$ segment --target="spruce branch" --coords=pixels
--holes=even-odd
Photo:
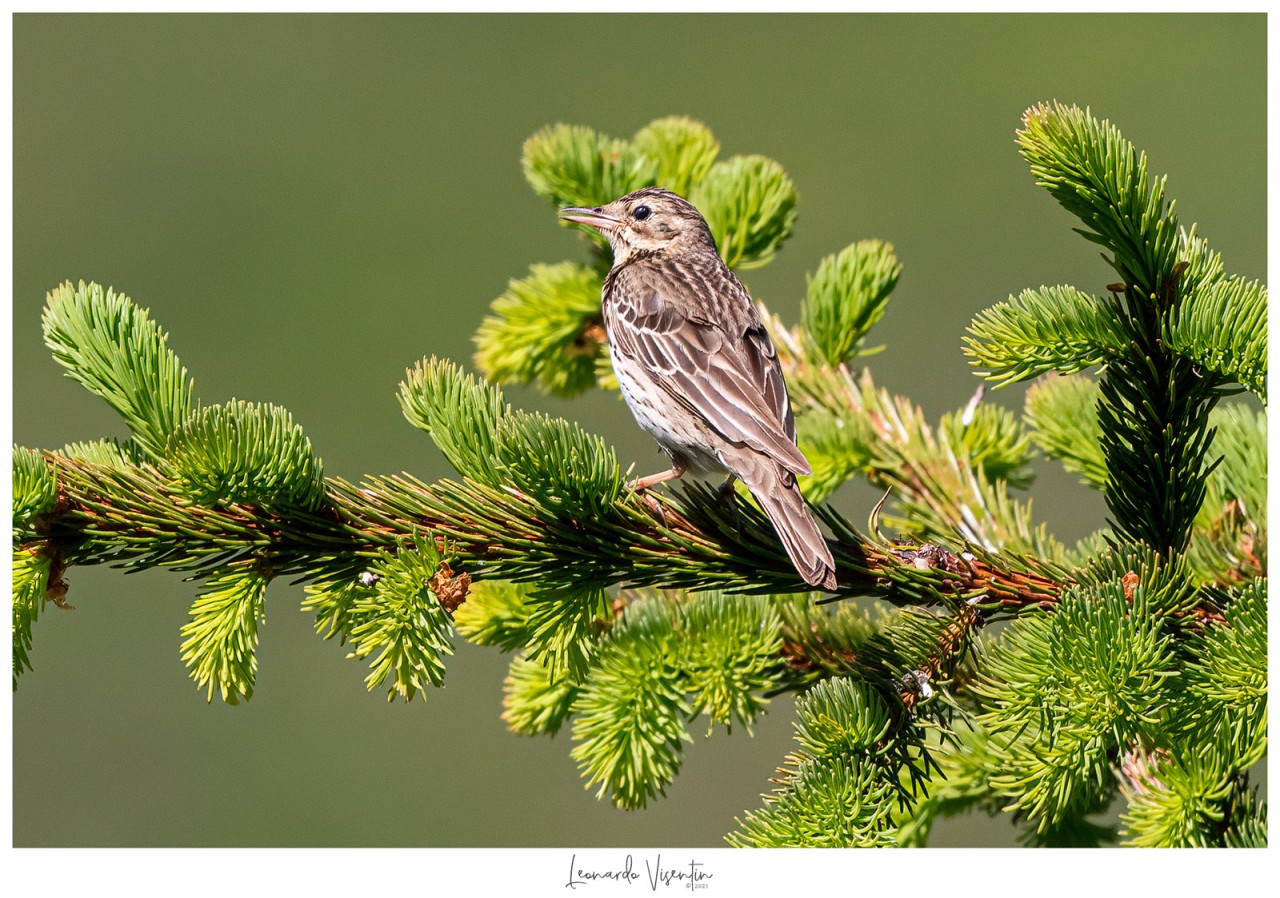
[[[892,809],[901,787],[897,778],[902,767],[910,763],[915,743],[894,735],[892,715],[880,695],[866,683],[849,677],[824,680],[796,701],[798,750],[788,756],[786,765],[778,770],[777,788],[765,798],[765,806],[738,820],[738,829],[727,837],[728,844],[739,847],[766,847],[796,845],[831,847],[879,846],[892,844]]]
[[[135,442],[131,440],[122,442],[114,439],[101,439],[93,441],[69,443],[60,450],[59,454],[69,458],[75,458],[113,468],[122,468],[129,465],[143,463],[146,457]]]
[[[1223,609],[1222,625],[1196,632],[1180,649],[1184,660],[1166,716],[1168,730],[1160,742],[1138,742],[1123,755],[1119,782],[1129,804],[1122,818],[1122,835],[1132,845],[1170,847],[1217,847],[1248,844],[1266,845],[1266,807],[1249,787],[1244,772],[1264,756],[1267,742],[1266,581],[1259,577],[1241,588],[1222,591],[1218,596]]]
[[[454,622],[460,634],[476,645],[493,646],[509,652],[523,647],[529,640],[530,604],[528,600],[531,585],[498,580],[477,582],[472,586],[467,601],[454,612]]]
[[[1266,418],[1264,412],[1252,410],[1241,402],[1224,402],[1209,412],[1209,427],[1213,435],[1209,454],[1220,461],[1205,480],[1205,498],[1196,517],[1186,556],[1196,580],[1227,585],[1242,583],[1263,571],[1266,557]],[[1084,482],[1098,489],[1106,487],[1107,467],[1101,450],[1102,430],[1098,418],[1099,383],[1085,376],[1042,378],[1027,391],[1025,416],[1031,436],[1049,457],[1060,459],[1067,470],[1082,474]]]
[[[1165,178],[1150,180],[1146,153],[1140,153],[1108,121],[1098,122],[1088,110],[1055,102],[1033,106],[1027,110],[1016,141],[1037,182],[1085,225],[1079,233],[1112,253],[1108,260],[1123,280],[1141,297],[1159,297],[1178,259],[1179,235],[1173,203],[1165,198]]]
[[[566,262],[555,265],[533,265],[527,278],[510,280],[507,292],[493,301],[491,314],[484,319],[474,338],[477,348],[475,364],[489,379],[501,384],[533,383],[550,395],[571,396],[596,385],[596,365],[604,330],[600,313],[601,275],[590,268]]]
[[[632,143],[638,152],[648,158],[656,161],[657,168],[655,183],[685,197],[691,187],[706,178],[719,152],[719,143],[705,124],[683,116],[673,116],[652,121],[633,136]]]
[[[198,687],[206,688],[210,701],[216,688],[224,701],[233,704],[252,697],[257,669],[256,650],[259,625],[265,617],[264,596],[269,578],[259,571],[244,565],[231,566],[209,578],[206,589],[197,599],[191,609],[191,621],[182,628],[182,657]]]
[[[1060,460],[1067,471],[1080,475],[1083,482],[1098,489],[1104,488],[1107,478],[1106,461],[1100,446],[1101,430],[1098,420],[1098,383],[1082,375],[1073,377],[1046,377],[1036,381],[1026,393],[1024,415],[1033,440],[1048,457]]]
[[[771,600],[707,592],[695,595],[626,589],[596,621],[600,641],[583,671],[555,670],[521,652],[513,659],[504,689],[504,718],[513,731],[525,734],[554,734],[571,718],[575,752],[588,785],[598,784],[621,807],[636,807],[660,793],[678,769],[683,757],[682,744],[690,739],[681,720],[706,715],[709,736],[717,724],[750,726],[786,673],[779,650],[779,620]],[[503,584],[487,587],[480,585],[478,605],[462,615],[461,631],[479,641],[507,641],[514,646],[526,641],[530,604],[537,588]]]
[[[81,281],[75,287],[68,281],[51,292],[43,314],[44,340],[70,377],[104,400],[124,418],[139,446],[152,458],[162,457],[167,439],[186,418],[192,406],[193,386],[175,354],[168,347],[168,336],[151,320],[146,311],[133,304],[126,295]]]
[[[1126,336],[1106,302],[1068,286],[1042,287],[1037,290],[1029,289],[980,313],[969,328],[970,336],[965,339],[965,351],[974,364],[984,368],[983,375],[999,385],[1028,379],[1052,371],[1068,374],[1106,363],[1109,357],[1123,351],[1127,344]]]
[[[14,445],[12,453],[11,479],[12,483],[12,515],[15,540],[33,538],[39,518],[54,510],[57,500],[57,482],[42,454],[37,451]]]
[[[802,323],[827,364],[838,365],[856,354],[865,355],[875,351],[861,348],[867,333],[883,315],[889,298],[901,274],[902,268],[894,254],[892,245],[876,240],[867,240],[850,245],[838,253],[821,259],[815,275],[807,277],[807,289],[801,315]]]
[[[802,586],[762,513],[751,507],[740,509],[740,528],[730,521],[714,490],[693,485],[676,496],[661,496],[659,512],[635,495],[626,493],[596,519],[557,513],[513,487],[490,487],[471,481],[444,480],[428,485],[407,475],[371,478],[358,487],[338,478],[326,479],[326,508],[312,515],[292,511],[288,517],[249,505],[195,506],[173,490],[155,469],[144,466],[117,469],[46,454],[65,497],[65,507],[49,519],[39,536],[64,547],[72,564],[109,563],[134,569],[160,565],[206,577],[229,560],[261,559],[275,576],[306,576],[312,563],[348,565],[354,577],[380,549],[423,548],[413,540],[428,532],[445,541],[476,579],[534,581],[566,587],[619,583],[666,588],[721,588],[736,592],[796,592]],[[866,541],[833,509],[821,507],[824,521],[838,530],[833,546],[842,595],[877,595],[895,604],[917,604],[938,593],[989,597],[1011,609],[1053,601],[1062,583],[1047,573],[991,555],[964,556],[942,548],[905,542],[883,545]]]
[[[1203,847],[1226,847],[1230,835],[1245,828],[1258,810],[1256,799],[1248,801],[1248,808],[1232,809],[1233,788],[1230,781],[1223,778],[1221,769],[1213,761],[1193,755],[1175,758],[1160,750],[1148,753],[1136,748],[1126,756],[1123,766],[1123,780],[1128,805],[1121,819],[1122,831],[1126,843],[1138,847],[1190,848]],[[1263,824],[1261,848],[1266,845],[1264,804],[1261,808]]]
[[[163,467],[170,472],[174,491],[195,503],[231,502],[269,507],[301,508],[312,512],[319,507],[323,492],[323,470],[302,430],[287,410],[274,405],[233,401],[227,404],[200,408],[188,416],[170,436],[165,447]]]
[[[988,652],[981,667],[983,677],[971,687],[987,709],[978,719],[989,733],[998,769],[990,772],[991,788],[1009,800],[1009,807],[1027,816],[1042,834],[1071,820],[1104,809],[1110,797],[1109,759],[1118,746],[1151,733],[1158,727],[1164,681],[1174,674],[1170,640],[1148,608],[1144,591],[1138,588],[1129,602],[1119,584],[1110,583],[1100,587],[1073,587],[1051,615],[1026,616],[1013,624],[1008,638]]]
[[[31,665],[31,629],[47,601],[63,605],[71,565],[168,566],[202,580],[181,650],[199,687],[230,702],[252,696],[267,584],[280,575],[303,581],[317,631],[368,664],[367,686],[406,699],[442,683],[453,634],[514,653],[504,688],[504,719],[515,733],[550,735],[567,728],[584,782],[626,809],[661,796],[680,769],[693,722],[749,728],[772,695],[797,692],[796,742],[762,807],[739,820],[731,845],[921,845],[938,816],[968,807],[1005,808],[1030,823],[1032,844],[1232,845],[1265,842],[1266,811],[1244,772],[1266,752],[1265,414],[1241,403],[1216,404],[1235,381],[1265,400],[1265,286],[1226,275],[1219,255],[1179,222],[1142,156],[1109,125],[1059,103],[1029,109],[1017,141],[1037,180],[1083,222],[1085,236],[1104,247],[1122,280],[1101,299],[1067,286],[1025,291],[975,318],[965,351],[999,383],[1100,367],[1099,377],[1048,377],[1030,389],[1023,418],[975,397],[936,423],[851,368],[902,272],[889,244],[863,240],[822,261],[809,281],[800,325],[789,329],[761,307],[783,363],[804,449],[815,473],[801,484],[830,535],[842,602],[814,603],[761,511],[744,497],[735,515],[713,489],[693,483],[637,497],[607,442],[569,421],[512,408],[498,387],[434,357],[409,370],[398,394],[406,419],[431,437],[458,475],[427,485],[408,472],[349,482],[326,476],[304,433],[280,407],[241,402],[201,406],[164,333],[129,299],[93,284],[53,290],[45,316],[46,339],[69,374],[125,416],[134,439],[77,443],[49,453],[14,447],[14,680]],[[545,128],[524,145],[527,180],[554,204],[594,205],[655,181],[687,194],[705,211],[725,258],[742,269],[770,260],[795,224],[795,187],[778,163],[756,156],[725,158],[705,125],[677,117],[657,120],[624,141],[573,125]],[[590,265],[533,266],[500,297],[477,335],[477,365],[493,380],[568,395],[611,380],[598,303],[607,252],[593,235]],[[1066,551],[1020,498],[1037,447],[1106,492],[1113,524]],[[854,476],[891,491],[894,539],[880,535],[878,505],[863,535],[824,499]],[[1129,803],[1118,833],[1088,820],[1120,791]]]
[[[389,682],[387,698],[390,702],[398,696],[407,701],[430,686],[443,686],[445,671],[443,658],[452,652],[451,639],[453,627],[442,593],[440,573],[449,569],[442,563],[448,547],[437,549],[432,540],[419,538],[415,540],[416,551],[381,552],[371,568],[375,588],[359,592],[352,603],[349,633],[354,646],[350,656],[361,659],[373,656],[365,685],[371,690]]]
[[[675,636],[670,616],[659,602],[634,604],[602,647],[591,674],[573,705],[577,713],[573,726],[575,746],[571,752],[589,786],[599,784],[598,796],[608,792],[616,805],[628,808],[639,808],[664,791],[678,771],[683,759],[682,743],[692,741],[684,722],[692,712],[672,666]]]
[[[762,156],[734,156],[715,163],[701,180],[691,187],[688,199],[702,212],[714,237],[721,256],[729,267],[747,269],[761,266],[770,262],[795,225],[797,196],[794,185],[785,171],[776,161]]]
[[[1214,433],[1213,451],[1221,460],[1206,482],[1206,494],[1187,555],[1201,579],[1225,586],[1239,585],[1266,573],[1268,553],[1267,494],[1267,430],[1265,413],[1250,409],[1241,403],[1223,403],[1210,415]]]
[[[772,601],[765,597],[739,597],[713,591],[701,593],[677,607],[680,636],[678,666],[687,672],[693,712],[707,714],[710,728],[719,723],[729,731],[736,721],[749,733],[755,720],[768,702],[767,694],[780,679],[781,621]]]
[[[1226,380],[1241,384],[1266,402],[1267,342],[1267,291],[1265,285],[1237,277],[1216,280],[1204,289],[1190,291],[1189,298],[1174,307],[1164,324],[1166,332],[1164,338],[1171,350],[1197,362],[1206,370]]]
[[[50,578],[54,559],[28,548],[14,549],[12,556],[12,620],[13,638],[12,661],[12,688],[16,690],[19,676],[24,672],[31,670],[32,629],[44,605],[51,583],[56,583],[58,578]]]
[[[1190,660],[1185,669],[1179,707],[1173,716],[1179,736],[1190,744],[1207,734],[1211,734],[1220,756],[1228,761],[1224,773],[1246,769],[1262,758],[1266,750],[1268,680],[1266,666],[1267,622],[1267,580],[1256,578],[1243,586],[1221,592],[1218,599],[1224,611],[1222,625],[1197,632],[1187,648]]]
[[[917,405],[876,387],[868,370],[856,379],[846,365],[829,366],[810,350],[809,336],[803,329],[788,330],[777,318],[761,310],[775,337],[797,415],[801,447],[813,456],[814,475],[809,487],[817,497],[825,496],[850,477],[860,475],[879,488],[890,490],[903,513],[891,522],[922,540],[938,541],[962,551],[971,548],[1029,559],[1028,564],[1053,566],[1065,552],[1043,525],[1033,525],[1027,505],[1009,496],[1009,489],[1030,483],[1031,440],[1009,412],[982,404],[980,391],[965,409],[945,416],[936,428],[928,423]]]
[[[1161,550],[1181,551],[1188,545],[1214,461],[1207,457],[1212,436],[1207,418],[1228,375],[1259,385],[1266,367],[1258,336],[1265,323],[1261,289],[1222,278],[1221,261],[1200,239],[1180,229],[1172,201],[1166,201],[1164,180],[1149,180],[1146,159],[1111,124],[1095,120],[1086,109],[1054,103],[1029,108],[1017,141],[1038,182],[1085,224],[1081,234],[1106,248],[1122,281],[1110,287],[1115,297],[1109,307],[1092,303],[1099,325],[1089,329],[1111,333],[1107,354],[1079,359],[1089,365],[1105,362],[1097,408],[1101,452],[1106,465],[1105,493],[1115,531]],[[1012,341],[1012,359],[996,360],[990,376],[1016,380],[1047,370],[1043,359],[1031,343]],[[1080,331],[1078,314],[1068,321],[1060,296],[1056,310],[1049,304],[1027,312],[1047,325],[1045,337],[1072,340]],[[1013,330],[994,331],[989,313],[976,319],[971,350],[987,361],[997,337],[1013,335]],[[1236,326],[1229,337],[1204,338],[1210,312],[1219,328],[1224,320]],[[1238,362],[1225,362],[1227,349],[1242,351]]]
[[[526,600],[528,612],[524,642],[528,657],[544,666],[553,679],[563,676],[575,683],[587,675],[600,633],[600,622],[607,619],[611,603],[602,586],[579,585],[559,588],[544,586],[529,590]]]
[[[569,717],[580,689],[569,681],[567,675],[553,676],[543,664],[518,654],[511,662],[508,674],[504,681],[503,719],[511,731],[524,735],[555,735]]]
[[[1113,541],[1096,553],[1078,573],[1081,586],[1107,590],[1118,583],[1126,601],[1132,601],[1140,586],[1148,612],[1154,617],[1186,622],[1193,627],[1199,627],[1207,621],[1222,622],[1221,604],[1216,598],[1201,591],[1194,582],[1189,565],[1184,557],[1172,554],[1161,555],[1142,543],[1122,543]]]
[[[894,837],[899,847],[926,847],[933,826],[938,819],[959,814],[972,808],[980,808],[993,815],[1001,811],[990,784],[990,772],[998,768],[987,733],[969,717],[956,723],[932,750],[937,774],[931,778],[925,792],[912,804],[896,809]]]

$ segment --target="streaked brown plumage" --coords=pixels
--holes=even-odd
[[[614,370],[625,398],[638,423],[654,437],[672,461],[672,470],[636,480],[638,490],[690,473],[704,475],[726,472],[744,482],[772,521],[793,564],[806,582],[831,590],[836,587],[832,555],[796,484],[796,476],[812,470],[796,445],[794,420],[774,347],[744,286],[721,261],[708,225],[694,206],[666,189],[643,188],[601,207],[561,209],[562,218],[594,227],[609,239],[615,259],[603,287],[603,313]]]

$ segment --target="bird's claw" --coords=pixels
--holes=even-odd
[[[632,486],[633,491],[648,508],[661,522],[662,526],[668,526],[666,510],[662,503],[645,489],[635,489],[634,484]]]
[[[730,478],[718,487],[717,492],[718,500],[728,517],[736,532],[741,536],[741,518],[737,495],[734,485],[734,479]]]

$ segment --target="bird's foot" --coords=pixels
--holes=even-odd
[[[666,511],[663,504],[654,496],[644,491],[637,491],[640,499],[661,522],[665,528],[668,524]]]
[[[741,536],[741,518],[735,486],[735,477],[731,476],[717,488],[717,496],[721,507],[725,510],[730,521],[736,532]]]
[[[650,488],[657,485],[680,477],[686,472],[688,466],[678,465],[666,471],[633,480],[627,487],[638,495],[645,504],[661,521],[663,526],[668,526],[668,518],[665,506],[656,498],[646,493]]]

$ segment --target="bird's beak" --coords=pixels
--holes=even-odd
[[[593,208],[585,207],[568,207],[560,210],[559,217],[564,220],[590,226],[605,234],[609,234],[622,226],[623,220],[605,213],[598,207]]]

